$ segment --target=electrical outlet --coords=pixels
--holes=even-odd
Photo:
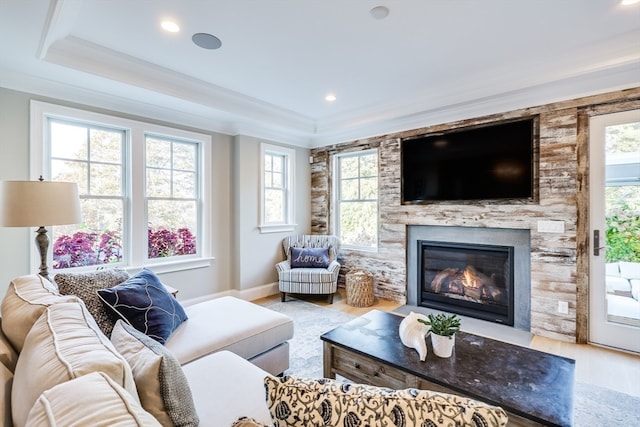
[[[537,231],[543,233],[564,233],[565,229],[564,225],[564,221],[556,220],[539,220],[537,223]]]
[[[569,309],[568,302],[564,301],[558,301],[558,313],[563,314],[569,314]]]

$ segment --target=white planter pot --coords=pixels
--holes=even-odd
[[[455,334],[450,337],[442,336],[435,334],[432,331],[431,336],[434,353],[437,357],[446,358],[451,357],[453,348],[455,344]]]

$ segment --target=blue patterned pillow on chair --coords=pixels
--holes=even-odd
[[[329,248],[309,248],[291,247],[291,268],[327,268],[329,265]]]
[[[152,271],[145,268],[137,274],[121,284],[107,289],[101,289],[97,291],[101,300],[121,318],[138,330],[159,342],[164,344],[173,331],[183,322],[187,320],[187,316],[179,302],[168,292],[158,278]]]

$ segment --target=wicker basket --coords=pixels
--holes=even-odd
[[[346,275],[346,284],[347,304],[351,306],[360,307],[368,307],[374,304],[373,276],[369,272],[362,270],[353,270]]]

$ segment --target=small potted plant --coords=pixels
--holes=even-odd
[[[455,314],[451,315],[441,313],[436,315],[430,314],[427,316],[429,320],[418,319],[418,321],[430,327],[433,349],[436,356],[446,358],[451,356],[454,344],[455,344],[455,334],[460,328],[460,320]]]

